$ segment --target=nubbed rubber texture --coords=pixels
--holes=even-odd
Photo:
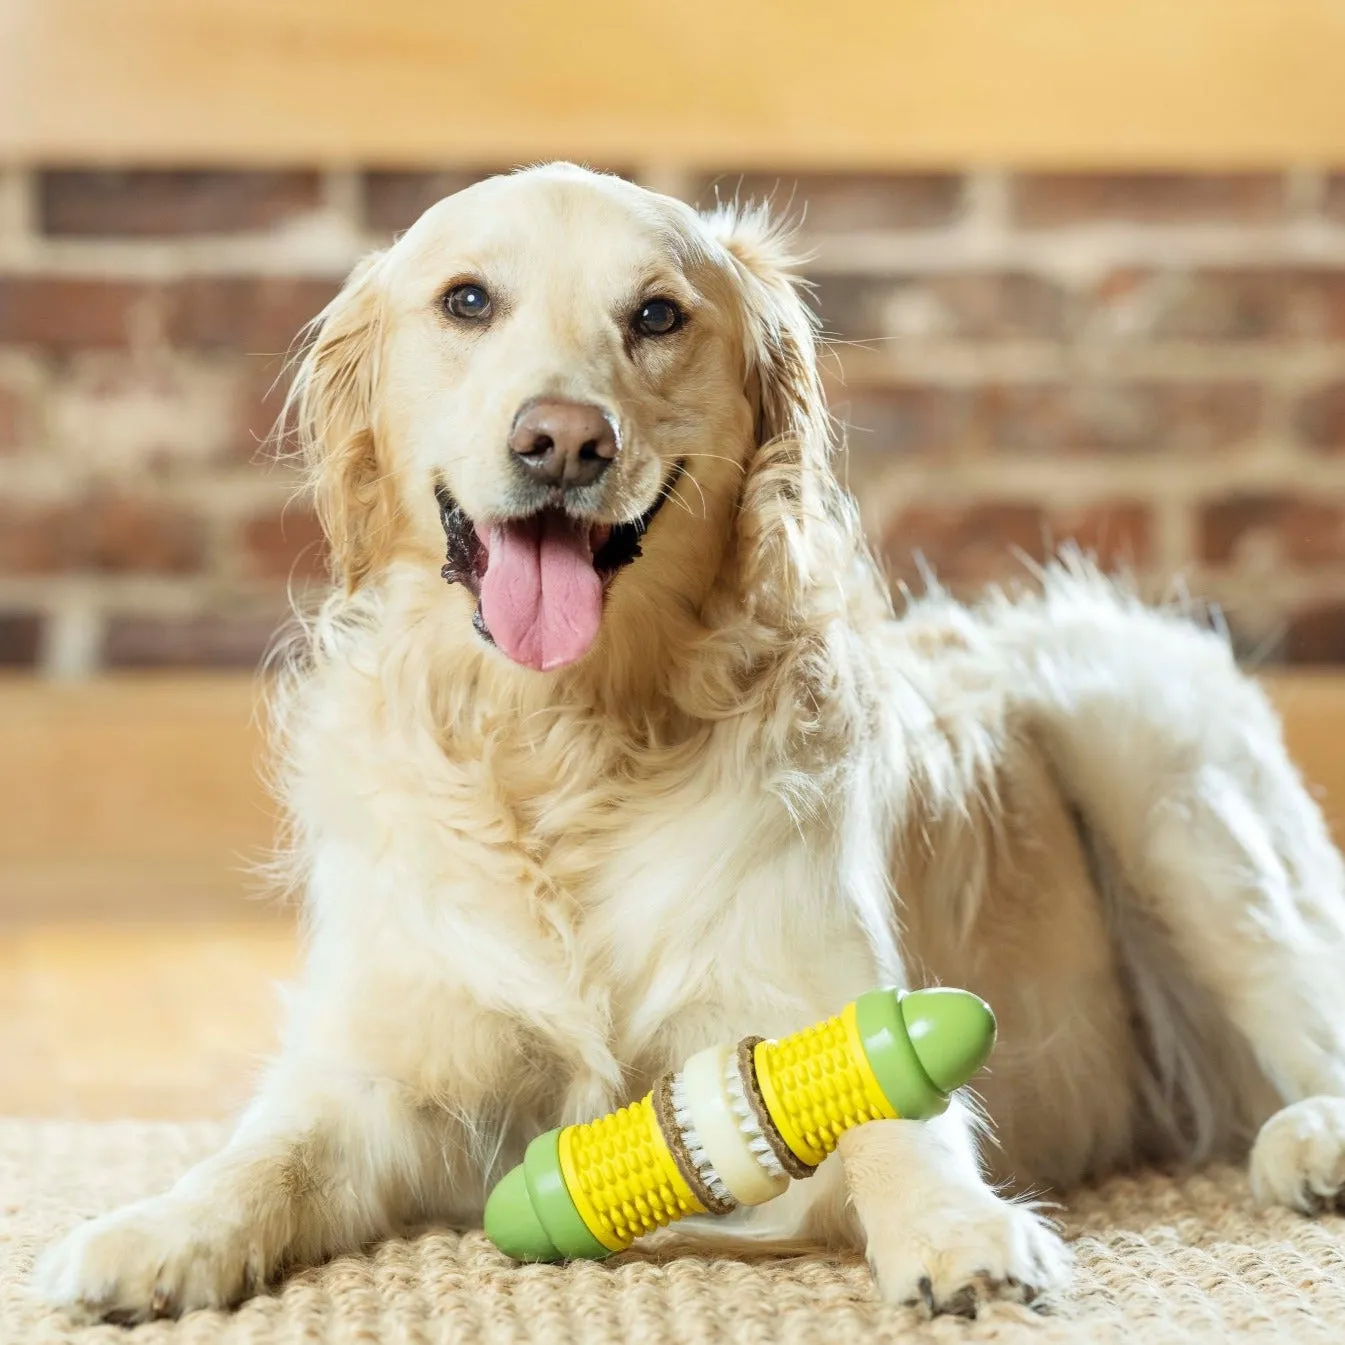
[[[659,1126],[651,1093],[643,1099],[593,1122],[564,1128],[559,1135],[560,1168],[574,1205],[591,1234],[610,1251],[622,1250],[638,1237],[684,1216],[706,1213],[680,1171]]]
[[[994,1045],[997,1025],[989,1006],[968,991],[936,988],[912,992],[879,990],[860,997],[835,1018],[774,1043],[746,1038],[733,1054],[743,1071],[742,1084],[774,1150],[792,1176],[806,1176],[831,1151],[846,1128],[888,1116],[924,1121],[945,1111],[950,1095],[981,1068]],[[651,1095],[591,1124],[550,1131],[531,1142],[522,1164],[506,1175],[486,1202],[485,1231],[498,1248],[518,1260],[599,1259],[625,1247],[636,1237],[686,1215],[705,1212],[662,1132]],[[737,1144],[718,1146],[725,1167],[734,1168]],[[715,1072],[712,1053],[704,1053],[708,1072]]]
[[[780,1040],[761,1042],[755,1049],[755,1065],[761,1093],[771,1120],[793,1154],[810,1168],[818,1165],[835,1148],[842,1132],[874,1119],[891,1119],[896,1116],[869,1065],[854,1019],[854,1005],[849,1006],[839,1015]]]

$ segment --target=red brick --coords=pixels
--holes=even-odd
[[[277,423],[283,410],[289,380],[281,358],[253,356],[248,358],[240,370],[234,428],[231,435],[236,458],[245,462],[263,462],[275,451],[284,451],[288,445],[278,435]]]
[[[1345,664],[1345,601],[1311,606],[1291,614],[1287,620],[1283,641],[1283,656],[1286,662],[1297,664]]]
[[[296,503],[289,508],[255,516],[245,521],[240,528],[238,543],[247,573],[260,578],[287,580],[320,579],[327,575],[325,540],[315,514]]]
[[[247,171],[159,171],[55,170],[41,173],[38,183],[38,217],[41,230],[53,236],[90,237],[164,237],[203,234],[231,234],[266,229],[320,205],[322,183],[315,172]]]
[[[936,457],[949,454],[968,456],[996,454],[1041,455],[1100,453],[1198,453],[1224,450],[1253,438],[1260,429],[1264,399],[1261,389],[1245,381],[1186,383],[989,384],[976,386],[894,385],[884,389],[845,389],[834,409],[852,428],[849,439],[857,452]]]
[[[1222,381],[1072,384],[1064,393],[1067,414],[1063,417],[1061,447],[1071,451],[1145,452],[1195,454],[1225,450],[1252,440],[1260,431],[1264,408],[1264,393],[1250,381]]]
[[[1012,191],[1014,221],[1031,226],[1054,226],[1109,221],[1133,223],[1268,222],[1284,216],[1287,196],[1284,176],[1272,173],[1194,173],[1150,172],[1142,173],[1063,173],[1023,174],[1014,180]]]
[[[21,611],[0,612],[0,667],[11,668],[31,668],[36,664],[42,642],[43,620],[37,613]]]
[[[1345,269],[1323,268],[1265,267],[1160,272],[1129,269],[1112,272],[1095,288],[1094,318],[1117,327],[1128,336],[1210,341],[1345,339]]]
[[[137,492],[148,479],[175,479],[233,456],[233,414],[239,391],[235,360],[180,359],[170,352],[157,349],[133,354],[107,353],[82,356],[59,365],[50,381],[45,410],[46,440],[54,459],[73,471],[74,464],[102,483],[121,479]]]
[[[0,344],[29,345],[47,353],[65,354],[88,348],[125,348],[135,335],[155,336],[161,323],[165,295],[162,287],[152,283],[84,277],[24,276],[0,276]]]
[[[365,173],[363,183],[365,219],[370,228],[383,232],[396,232],[408,228],[432,205],[486,177],[507,170],[498,169],[428,172],[396,171],[377,171]]]
[[[109,499],[89,502],[78,509],[74,524],[82,567],[103,572],[129,572],[183,574],[200,570],[205,555],[202,522],[189,512],[173,506],[129,499]]]
[[[1121,499],[1100,502],[1080,508],[1051,510],[1035,503],[975,501],[960,505],[923,503],[896,510],[882,530],[878,546],[892,577],[919,590],[924,586],[916,556],[922,556],[940,580],[961,593],[971,593],[984,584],[1027,577],[1025,561],[1041,562],[1055,550],[1073,542],[1108,570],[1143,567],[1151,557],[1154,527],[1151,508],[1142,501]]]
[[[1304,395],[1294,410],[1294,427],[1300,439],[1314,448],[1335,452],[1345,452],[1345,382],[1337,382],[1314,390]]]
[[[102,664],[109,668],[221,667],[250,669],[257,667],[286,619],[280,610],[273,613],[212,612],[186,616],[163,616],[115,613],[107,620],[102,651]]]
[[[0,454],[11,452],[21,444],[26,436],[26,423],[29,415],[26,400],[18,389],[0,384]]]
[[[96,497],[56,504],[23,505],[12,501],[0,505],[0,574],[62,574],[79,572],[159,574],[187,574],[201,569],[204,552],[201,523],[193,515],[174,506],[116,497]]]
[[[1073,544],[1096,559],[1097,563],[1107,571],[1144,568],[1151,559],[1154,525],[1152,509],[1144,501],[1118,500],[1095,504],[1076,509],[1057,509],[1051,513],[1049,523],[1050,543],[1056,547]]]
[[[955,274],[890,276],[825,274],[812,277],[817,285],[816,301],[827,334],[854,340],[897,337],[956,337],[976,339],[1022,337],[1062,339],[1071,327],[1071,304],[1064,290],[1052,281],[1022,273],[964,272]]]
[[[25,505],[0,498],[0,575],[58,573],[74,568],[68,547],[69,510],[53,504]]]
[[[849,450],[857,456],[935,456],[954,451],[965,442],[971,394],[965,389],[943,385],[904,384],[881,388],[855,388],[843,386],[834,390],[830,399],[832,412],[845,426]]]
[[[1218,564],[1235,563],[1244,550],[1262,538],[1285,562],[1307,566],[1328,565],[1345,561],[1345,505],[1284,494],[1244,494],[1209,503],[1202,509],[1200,520],[1201,553],[1207,561]]]
[[[893,174],[833,173],[799,174],[785,170],[780,172],[722,173],[697,180],[686,195],[704,210],[724,201],[768,201],[776,211],[799,218],[809,234],[943,226],[955,221],[963,206],[963,178],[951,173],[897,173]]]
[[[1037,505],[1005,502],[977,502],[964,505],[921,503],[897,510],[882,531],[879,547],[893,578],[922,587],[918,557],[922,557],[940,580],[959,587],[977,585],[1023,573],[1021,554],[1040,561],[1046,553],[1049,529],[1045,511]]]
[[[1327,176],[1324,201],[1324,212],[1334,220],[1345,221],[1345,173],[1337,173]]]
[[[141,339],[165,338],[175,346],[270,354],[286,352],[303,326],[322,309],[339,289],[339,281],[308,277],[255,275],[251,276],[198,276],[167,286],[143,282],[43,276],[0,276],[0,344],[31,345],[50,353],[67,354],[90,348],[125,348],[134,336]]]
[[[168,332],[171,342],[193,348],[224,349],[253,354],[282,354],[290,349],[303,326],[321,311],[339,289],[338,281],[301,277],[263,276],[198,277],[181,282],[173,293]]]

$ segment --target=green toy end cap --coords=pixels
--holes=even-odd
[[[558,1259],[561,1254],[550,1238],[536,1214],[527,1186],[524,1169],[521,1164],[509,1171],[491,1192],[485,1208],[484,1225],[487,1236],[500,1251],[519,1261],[550,1261]]]
[[[522,1164],[510,1170],[491,1193],[485,1208],[484,1226],[488,1237],[498,1249],[517,1260],[530,1262],[580,1258],[603,1259],[612,1253],[585,1225],[566,1186],[561,1167],[559,1151],[560,1130],[554,1129],[536,1137],[529,1145]]]
[[[950,988],[931,988],[908,993],[901,998],[900,1009],[911,1043],[927,1076],[937,1089],[946,1094],[962,1086],[985,1064],[996,1042],[996,1020],[988,1004],[968,991]]]

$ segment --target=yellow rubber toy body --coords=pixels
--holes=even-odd
[[[706,1212],[680,1173],[657,1121],[651,1093],[636,1103],[591,1123],[567,1127],[560,1132],[559,1149],[562,1172],[574,1204],[589,1231],[610,1251],[620,1251],[641,1235],[688,1215]]]
[[[486,1202],[486,1231],[498,1247],[520,1260],[595,1258],[625,1249],[634,1239],[688,1215],[730,1212],[740,1206],[764,1203],[782,1192],[790,1178],[806,1177],[834,1150],[843,1132],[871,1121],[932,1118],[947,1107],[950,1095],[981,1067],[995,1042],[995,1018],[984,1001],[966,991],[934,988],[911,992],[881,989],[862,996],[834,1017],[776,1041],[746,1038],[735,1046],[711,1047],[664,1076],[642,1100],[591,1123],[554,1130],[532,1140],[521,1164],[505,1175]]]
[[[809,1167],[817,1166],[836,1147],[840,1134],[856,1125],[878,1119],[897,1119],[897,1114],[880,1087],[863,1048],[856,1025],[856,1006],[851,1002],[840,1015],[781,1040],[760,1042],[753,1050],[760,1089],[773,1122],[792,1152]]]

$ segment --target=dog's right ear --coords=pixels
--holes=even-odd
[[[339,293],[310,324],[286,402],[285,422],[292,425],[313,492],[316,512],[327,540],[332,577],[352,593],[377,566],[391,539],[395,502],[386,464],[380,461],[376,411],[382,321],[384,252],[365,257],[355,268]]]

